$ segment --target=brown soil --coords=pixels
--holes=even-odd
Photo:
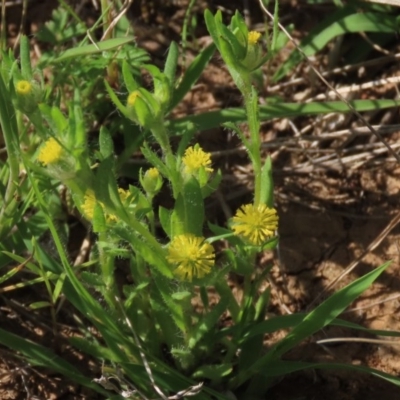
[[[342,316],[369,328],[400,330],[399,305],[400,293],[400,250],[399,246],[400,232],[397,222],[400,184],[400,167],[386,151],[371,153],[381,144],[369,130],[358,136],[347,132],[328,138],[328,133],[365,126],[350,114],[345,116],[301,118],[269,121],[262,126],[263,141],[274,162],[274,174],[276,186],[276,201],[280,217],[280,239],[279,252],[265,258],[265,263],[273,257],[274,265],[270,278],[273,296],[269,313],[276,314],[304,311],[334,291],[389,260],[393,260],[390,266],[377,282]],[[302,399],[400,399],[400,388],[370,376],[340,371],[313,371],[287,376],[272,388],[269,398],[279,400]],[[42,311],[31,316],[25,307],[37,295],[28,288],[0,298],[0,319],[2,328],[46,344],[86,370],[89,376],[98,377],[100,366],[65,347],[65,338],[76,333],[73,320],[58,326],[59,338],[53,336],[49,315]],[[95,399],[99,397],[44,369],[33,368],[6,349],[0,349],[0,399]],[[214,162],[223,169],[224,177],[219,195],[208,205],[209,218],[222,222],[219,209],[224,209],[227,216],[246,200],[251,200],[250,190],[252,177],[245,153],[238,150],[238,141],[225,130],[199,133],[198,139],[206,150],[215,152]],[[346,342],[324,347],[316,345],[315,340],[328,337],[367,338],[367,335],[336,328],[328,328],[288,356],[306,361],[332,361],[366,365],[396,375],[400,373],[399,340],[394,338],[390,344],[372,344],[361,342]],[[154,62],[162,64],[170,40],[179,40],[186,2],[143,2],[135,2],[129,14],[135,26],[139,45],[151,52]],[[217,55],[199,82],[177,111],[179,115],[240,105],[241,99]],[[303,101],[328,91],[318,80],[310,79],[309,65],[305,62],[297,67],[290,79],[305,77],[299,84],[275,86],[267,81],[261,91],[261,98],[277,94],[288,101]],[[309,6],[295,2],[282,2],[281,15],[285,24],[295,23],[294,37],[299,38],[331,11],[330,6]],[[369,68],[359,67],[347,73],[339,73],[329,78],[332,84],[346,86],[399,75],[397,63],[383,61]],[[41,23],[50,17],[49,10],[57,4],[53,0],[39,4],[31,1],[24,26],[27,33],[35,33]],[[197,2],[193,10],[197,17],[196,40],[190,38],[187,53],[188,62],[209,39],[201,17],[206,2]],[[354,98],[396,98],[396,86],[391,83],[385,83],[375,88],[355,91]],[[383,112],[365,113],[365,118],[372,124],[394,125],[398,119],[398,109],[391,109]],[[20,26],[20,7],[9,8],[8,31],[12,40]],[[228,16],[235,7],[242,11],[242,2],[223,2],[217,2]],[[261,12],[254,4],[249,11],[252,26],[259,28]],[[80,9],[88,20],[96,15],[91,1],[81,3]],[[392,147],[399,141],[400,128],[383,135]],[[332,47],[318,57],[314,64],[323,71]],[[393,34],[393,40],[385,47],[392,55],[399,52],[398,40]],[[329,287],[353,262],[355,267],[334,285]],[[384,56],[377,51],[370,54],[370,59]],[[350,37],[348,45],[356,42],[359,38]],[[341,58],[336,66],[343,66],[346,60]],[[325,154],[328,160],[319,160]]]

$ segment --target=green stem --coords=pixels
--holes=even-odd
[[[254,197],[254,205],[259,205],[261,194],[261,187],[262,183],[261,179],[262,175],[261,148],[260,128],[259,109],[257,92],[251,84],[250,78],[246,79],[243,79],[243,86],[241,90],[243,94],[250,134],[250,142],[249,155],[253,165],[255,182]]]
[[[2,208],[0,210],[0,238],[8,232],[9,224],[5,222],[7,218],[11,218],[12,210],[17,204],[14,200],[14,196],[18,188],[19,166],[19,142],[16,118],[16,112],[11,102],[9,93],[4,82],[3,78],[0,73],[0,124],[2,129],[6,150],[7,148],[7,156],[9,167],[9,176],[6,190],[4,195]]]
[[[173,192],[173,197],[176,199],[179,193],[180,189],[175,156],[174,156],[170,145],[168,133],[165,126],[164,121],[160,121],[156,124],[151,129],[154,136],[158,142],[162,149],[165,159],[165,163],[168,169],[169,173],[169,177],[171,184]]]
[[[115,309],[115,303],[116,293],[114,273],[114,257],[109,255],[101,248],[99,248],[99,262],[103,281],[105,285],[103,290],[103,294],[110,308]],[[99,235],[99,242],[104,242],[108,240],[108,238],[105,232],[101,232]]]

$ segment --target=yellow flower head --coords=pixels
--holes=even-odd
[[[121,189],[123,188],[118,188],[118,191],[120,199],[122,203],[125,203],[130,195],[130,192],[127,190]]]
[[[210,153],[206,153],[199,147],[189,147],[185,152],[184,156],[182,160],[185,167],[185,172],[189,174],[196,173],[203,166],[206,172],[211,172],[214,170],[210,167],[211,163],[211,157]]]
[[[214,249],[212,245],[204,241],[204,238],[195,236],[191,234],[183,234],[175,237],[169,245],[167,260],[176,266],[174,273],[181,279],[191,281],[195,278],[201,278],[208,274],[214,264],[215,258]]]
[[[60,160],[62,152],[62,148],[60,144],[53,138],[50,138],[50,139],[46,141],[40,152],[37,159],[45,165],[55,163]]]
[[[269,238],[274,235],[276,229],[278,224],[278,216],[276,210],[273,208],[269,208],[264,204],[260,204],[256,206],[252,204],[248,204],[241,207],[233,218],[233,223],[232,228],[236,235],[240,236],[252,244],[257,246],[261,245]]]
[[[32,85],[29,81],[23,80],[19,81],[18,81],[15,88],[18,95],[24,96],[29,95],[32,91]]]
[[[158,179],[158,178],[160,174],[158,170],[158,169],[153,167],[153,168],[148,169],[145,173],[145,176],[148,176],[148,178],[154,180]]]
[[[94,215],[94,209],[97,201],[95,197],[95,195],[93,191],[89,189],[90,190],[87,190],[84,196],[84,201],[81,207],[83,212],[85,216],[88,220],[92,220]]]
[[[249,45],[253,45],[257,44],[259,39],[260,39],[261,35],[262,34],[256,31],[250,31],[248,34],[248,43]]]
[[[140,95],[140,92],[136,90],[129,94],[127,101],[128,106],[133,106],[135,104],[137,97],[141,96]]]

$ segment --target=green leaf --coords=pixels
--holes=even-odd
[[[166,166],[157,154],[151,150],[147,143],[148,142],[144,142],[143,147],[141,147],[141,151],[143,155],[150,164],[157,168],[164,177],[168,178],[169,176],[168,170]]]
[[[264,376],[270,377],[273,376],[279,376],[286,375],[293,372],[309,369],[340,370],[338,371],[348,370],[366,373],[381,378],[398,386],[400,386],[400,379],[397,377],[375,369],[364,366],[340,363],[311,363],[296,361],[279,361],[277,360],[268,367],[260,372]]]
[[[122,67],[122,71],[124,82],[129,94],[133,92],[139,88],[140,86],[136,80],[134,78],[131,72],[131,67],[126,60],[123,60]]]
[[[54,60],[53,61],[54,63],[58,63],[66,60],[70,58],[73,58],[85,56],[93,54],[101,53],[105,51],[109,51],[128,44],[134,42],[135,38],[131,38],[117,38],[111,39],[96,43],[96,45],[92,44],[79,47],[71,48],[67,50]]]
[[[99,146],[101,155],[105,158],[112,156],[114,152],[113,143],[113,141],[110,133],[108,129],[103,125],[102,125],[100,129]]]
[[[179,54],[179,48],[176,42],[172,41],[170,44],[169,50],[164,69],[164,73],[165,75],[168,79],[171,86],[172,87],[174,86],[176,77],[176,72]]]
[[[163,312],[167,318],[171,319],[171,316],[176,325],[180,330],[182,332],[186,332],[185,315],[183,310],[183,306],[172,298],[171,293],[170,286],[169,288],[170,283],[162,277],[154,273],[154,281],[158,290],[157,293],[162,299],[164,303],[168,310],[166,313],[164,308]]]
[[[270,208],[274,208],[273,194],[274,186],[273,188],[272,166],[272,162],[270,156],[268,156],[265,161],[263,168],[262,167],[260,202],[262,204],[266,204]]]
[[[169,122],[168,129],[180,136],[184,132],[199,132],[217,127],[228,122],[237,123],[241,123],[246,122],[247,118],[246,111],[242,108],[228,108],[223,110],[208,112],[176,119]],[[298,103],[282,103],[278,102],[271,104],[260,106],[260,117],[261,121],[267,121],[276,118],[282,118],[309,115],[322,114],[326,114],[334,112],[341,113],[351,112],[351,110],[346,104],[341,101],[330,101],[326,102]],[[382,99],[384,100],[358,100],[350,101],[351,106],[355,108],[358,112],[398,107],[400,102],[396,100]]]
[[[215,44],[211,44],[201,51],[195,58],[186,71],[178,86],[174,92],[169,108],[169,111],[175,108],[190,90],[197,81],[203,72],[208,63],[212,57],[215,51]]]
[[[159,209],[159,219],[162,227],[164,231],[168,236],[170,239],[171,237],[171,221],[172,211],[160,206]]]
[[[272,250],[276,248],[279,242],[279,236],[275,236],[269,239],[262,245],[262,249],[263,251]]]
[[[93,220],[91,221],[93,226],[93,231],[96,233],[105,232],[106,230],[106,222],[104,214],[103,208],[97,201],[96,203],[93,212]]]
[[[204,219],[204,203],[201,189],[197,180],[192,176],[183,186],[182,191],[177,198],[172,216],[172,235],[175,236],[182,233],[190,233],[198,237],[204,236],[202,234]]]
[[[104,287],[105,285],[104,281],[103,281],[99,275],[91,272],[86,271],[82,271],[80,275],[82,282],[91,287]]]
[[[207,184],[201,188],[203,199],[204,199],[209,196],[218,189],[219,186],[222,179],[222,174],[220,169],[218,169],[216,173],[212,176],[211,180],[209,180]]]
[[[217,17],[221,17],[221,12],[217,11],[215,19],[212,13],[207,9],[206,9],[204,13],[204,17],[208,32],[209,32],[213,40],[213,41],[218,48],[219,44],[219,35],[216,24],[216,20],[220,19],[222,19]]]
[[[57,355],[47,348],[8,332],[0,328],[0,343],[5,346],[27,357],[31,365],[40,366],[44,367],[62,374],[70,378],[71,380],[91,389],[106,396],[109,393],[93,382],[91,377],[86,377],[72,365]]]
[[[51,307],[53,305],[48,301],[39,301],[37,302],[31,303],[29,306],[30,309],[35,310],[47,307]]]
[[[110,97],[112,101],[118,109],[126,118],[131,119],[127,108],[126,106],[122,104],[122,103],[116,95],[111,87],[105,79],[103,82]]]
[[[31,80],[32,78],[32,70],[30,56],[30,52],[29,39],[24,35],[21,36],[20,45],[20,50],[21,68],[21,72],[23,76],[26,80]]]
[[[217,365],[206,365],[202,366],[195,371],[192,375],[193,378],[196,379],[202,378],[216,380],[223,378],[223,377],[228,375],[232,372],[233,368],[234,367],[230,364],[221,364]]]
[[[385,13],[374,13],[372,12],[360,13],[354,10],[353,6],[348,6],[335,13],[329,18],[324,20],[319,26],[312,30],[309,34],[299,45],[307,56],[311,56],[326,46],[329,41],[336,37],[347,33],[362,32],[374,32],[394,34],[397,30],[396,16]],[[284,64],[278,70],[273,77],[274,82],[278,81],[282,78],[304,58],[296,49],[288,58]],[[351,15],[347,15],[351,12]]]
[[[187,291],[179,291],[181,292],[176,292],[172,293],[171,297],[175,300],[180,301],[189,299],[192,295],[192,293]]]
[[[245,382],[251,375],[267,368],[270,363],[278,359],[286,352],[305,339],[329,324],[352,302],[375,281],[382,272],[389,266],[390,262],[387,262],[364,276],[361,277],[331,296],[315,309],[305,316],[303,320],[283,339],[278,342],[268,353],[256,362],[244,373],[238,377],[238,384]]]
[[[214,341],[215,335],[213,334],[218,322],[220,317],[226,310],[228,306],[229,300],[228,298],[221,298],[217,305],[214,306],[211,311],[209,311],[203,315],[199,322],[196,325],[196,329],[193,329],[193,333],[188,342],[189,348],[194,349],[200,341],[204,341],[206,345],[211,350],[216,343]]]

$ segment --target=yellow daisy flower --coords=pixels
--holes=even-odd
[[[55,163],[60,160],[62,152],[62,148],[60,144],[53,138],[50,138],[50,139],[46,141],[40,152],[37,159],[45,165]]]
[[[269,208],[264,204],[260,204],[256,206],[252,204],[248,204],[242,206],[236,213],[232,220],[233,220],[232,228],[235,234],[243,238],[254,245],[262,245],[266,240],[274,235],[278,224],[278,216],[276,210],[273,208]]]
[[[211,165],[211,157],[210,153],[206,153],[199,147],[189,147],[185,152],[184,156],[182,160],[185,167],[185,172],[189,174],[196,173],[203,166],[207,172],[211,172],[214,170],[210,167]]]
[[[32,85],[29,81],[23,80],[19,81],[18,81],[15,88],[16,89],[16,93],[22,96],[24,96],[29,95],[32,91]]]
[[[183,234],[175,237],[171,242],[169,246],[167,260],[176,266],[174,273],[181,279],[191,281],[195,278],[201,278],[208,274],[213,266],[215,259],[215,255],[213,246],[205,241],[203,237],[197,237],[191,234]]]
[[[262,34],[256,31],[250,31],[248,34],[248,43],[249,45],[253,45],[257,44]]]

